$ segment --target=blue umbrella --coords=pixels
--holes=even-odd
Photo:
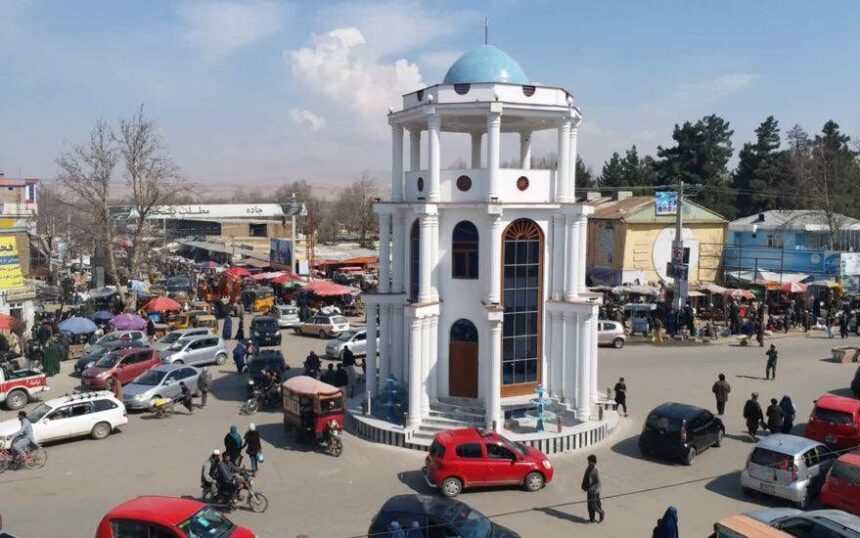
[[[61,322],[58,327],[61,332],[76,334],[86,334],[95,332],[97,329],[96,325],[91,320],[81,317],[71,317]]]
[[[131,280],[129,283],[129,289],[136,292],[141,292],[148,291],[148,286],[145,282],[138,280]]]
[[[107,321],[111,320],[114,316],[110,311],[103,310],[96,312],[93,316],[93,321],[98,322],[102,321]]]

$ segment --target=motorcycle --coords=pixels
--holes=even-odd
[[[280,396],[276,387],[265,390],[255,386],[251,391],[250,395],[244,403],[240,405],[239,414],[244,415],[250,415],[254,414],[261,409],[272,409],[276,407],[280,401]]]
[[[254,486],[254,476],[246,469],[240,468],[233,478],[233,487],[229,498],[225,498],[225,494],[219,491],[213,482],[201,481],[201,501],[216,506],[226,511],[231,510],[239,506],[244,506],[256,513],[262,513],[267,510],[269,502],[265,494]]]
[[[326,428],[316,436],[316,441],[330,456],[338,457],[342,454],[343,448],[343,442],[341,438],[341,427],[336,421],[332,420],[326,424]]]
[[[304,375],[311,377],[315,379],[319,379],[321,370],[321,361],[316,357],[307,357],[304,363]]]

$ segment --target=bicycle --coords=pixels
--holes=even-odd
[[[0,473],[4,472],[9,468],[16,466],[19,468],[22,466],[28,469],[33,470],[42,468],[46,464],[48,455],[46,450],[37,444],[31,444],[25,453],[23,459],[18,459],[11,451],[11,443],[8,444],[0,440]]]

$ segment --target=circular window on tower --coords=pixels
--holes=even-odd
[[[517,179],[516,185],[517,187],[520,191],[524,191],[528,189],[529,185],[529,180],[526,176],[522,176]]]
[[[457,188],[461,191],[465,192],[470,190],[472,185],[472,180],[467,175],[462,175],[458,177],[456,182]]]
[[[424,188],[424,181],[423,177],[419,177],[417,180],[417,188],[419,192],[423,192]]]

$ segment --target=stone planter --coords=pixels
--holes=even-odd
[[[837,362],[844,364],[856,362],[860,359],[860,347],[848,346],[840,346],[831,348],[833,359]]]

